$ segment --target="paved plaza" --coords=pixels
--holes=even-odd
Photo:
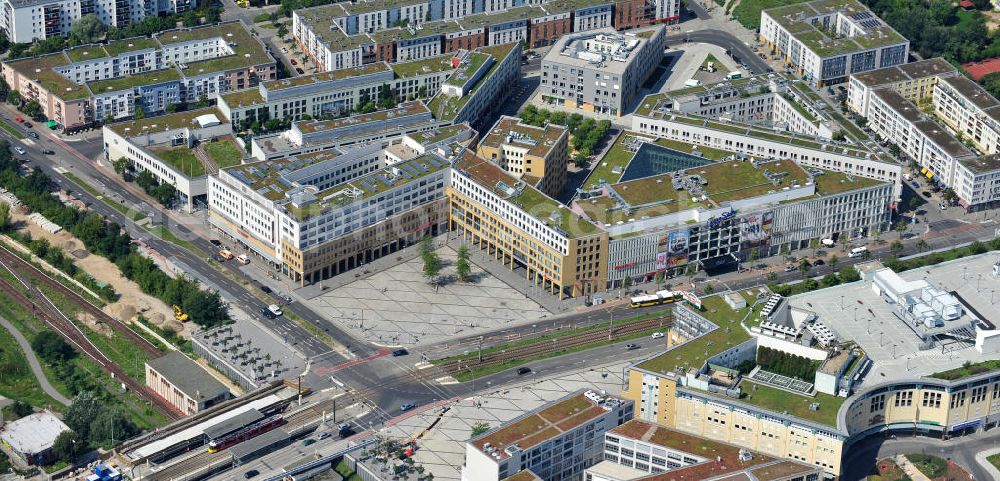
[[[465,461],[465,443],[471,436],[473,427],[483,422],[492,429],[507,421],[582,388],[606,391],[613,394],[621,393],[623,385],[622,371],[628,363],[615,363],[557,375],[550,377],[542,377],[465,399],[454,401],[410,417],[382,430],[383,435],[401,439],[418,439],[414,459],[417,464],[434,473],[434,480],[460,480],[460,467]]]
[[[953,343],[937,345],[930,349],[920,350],[921,341],[915,332],[893,314],[893,307],[876,294],[866,280],[789,298],[791,305],[817,313],[819,321],[825,323],[842,339],[855,340],[876,364],[866,378],[870,384],[898,378],[922,376],[958,367],[967,361],[978,362],[985,357],[968,344]],[[988,320],[995,322],[1000,318],[1000,311],[993,301],[1000,299],[1000,280],[992,275],[992,265],[1000,259],[1000,254],[995,252],[948,262],[935,266],[916,269],[899,273],[902,278],[909,281],[924,279],[934,286],[957,294]]]
[[[544,308],[479,267],[473,262],[471,266],[473,282],[466,283],[458,280],[455,271],[456,252],[449,248],[442,248],[437,251],[445,264],[440,277],[444,281],[437,287],[431,285],[422,273],[423,262],[419,257],[405,260],[382,271],[329,290],[308,300],[309,307],[357,337],[379,345],[396,346],[409,346],[439,343],[454,338],[486,333],[515,324],[531,321],[549,314]],[[479,253],[472,249],[471,253],[474,257]]]

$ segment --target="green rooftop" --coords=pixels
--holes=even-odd
[[[84,45],[66,50],[66,53],[70,60],[75,63],[90,60],[110,57],[102,45]]]
[[[181,147],[158,147],[148,149],[151,153],[183,174],[187,177],[192,178],[203,176],[206,173],[205,166],[196,156],[194,151],[185,146]]]
[[[105,126],[113,131],[125,137],[134,137],[147,132],[161,132],[183,128],[196,126],[196,118],[202,115],[210,114],[214,115],[222,122],[223,117],[214,106],[205,108],[135,120],[115,123]]]
[[[48,55],[7,62],[6,65],[32,80],[39,83],[45,90],[66,101],[83,99],[89,97],[90,93],[84,86],[75,84],[52,69],[67,65],[71,63],[63,52]]]
[[[615,4],[615,1],[603,0],[552,0],[544,5],[549,14],[568,12],[572,12],[579,9],[605,5],[613,8]]]
[[[325,82],[338,80],[389,71],[390,67],[384,62],[376,62],[358,67],[350,68],[315,74],[283,79],[268,81],[263,83],[264,87],[267,91],[276,91]]]
[[[435,144],[457,135],[463,131],[471,130],[468,124],[463,123],[439,128],[434,130],[420,132],[408,135],[413,139],[425,146]]]
[[[493,74],[507,56],[515,49],[516,43],[512,43],[485,47],[480,47],[477,51],[493,56],[495,61],[489,68],[475,85],[462,97],[456,97],[439,93],[429,102],[428,107],[437,119],[444,120],[454,120],[457,115],[465,105],[479,89]]]
[[[463,62],[453,73],[446,82],[447,84],[459,87],[463,87],[474,78],[475,74],[492,56],[477,52],[473,52],[465,57]]]
[[[152,38],[140,37],[118,40],[107,43],[104,47],[106,52],[111,56],[115,57],[128,52],[151,49],[159,49],[159,44]]]
[[[813,397],[800,395],[744,379],[739,385],[744,395],[738,400],[747,404],[779,413],[786,413],[791,416],[831,427],[837,429],[837,415],[840,408],[846,398],[831,395],[817,392]],[[809,408],[812,403],[819,403],[819,409],[814,411]]]
[[[358,2],[341,3],[348,15],[355,15],[374,12],[382,10],[387,10],[407,6],[427,4],[427,0],[366,0]]]
[[[441,34],[461,31],[462,27],[454,20],[437,20],[439,21],[424,22],[417,28],[399,27],[382,30],[369,34],[376,43],[385,44],[401,40],[413,39],[433,36],[438,38]]]
[[[366,123],[382,121],[393,118],[400,118],[406,116],[416,115],[428,112],[427,107],[420,101],[406,102],[400,106],[385,110],[381,110],[366,114],[360,114],[348,117],[329,120],[319,120],[301,121],[294,123],[302,133],[307,134],[323,131],[328,131],[347,126],[351,126]]]
[[[181,77],[176,68],[171,67],[166,69],[158,70],[130,76],[91,82],[88,85],[94,95],[109,93],[168,82],[179,81]]]
[[[449,54],[409,62],[395,63],[390,66],[397,78],[405,78],[414,77],[420,75],[452,70],[451,60],[453,56]]]
[[[738,310],[731,309],[720,294],[702,298],[703,310],[699,314],[719,327],[703,336],[685,342],[672,348],[658,356],[640,363],[635,367],[655,373],[673,372],[682,376],[685,369],[700,369],[709,358],[721,352],[749,340],[752,336],[739,324],[751,310],[748,298],[748,307]]]
[[[987,360],[977,363],[967,364],[957,368],[932,374],[928,377],[945,380],[952,381],[1000,369],[1000,360]]]
[[[254,87],[252,88],[230,92],[222,96],[223,100],[230,109],[236,109],[260,105],[264,104],[264,100],[258,87]]]
[[[810,168],[810,170],[820,170],[824,174],[815,176],[813,179],[816,186],[817,194],[824,195],[830,195],[858,189],[866,188],[883,184],[883,182],[868,178],[857,176],[850,176],[841,172]]]
[[[547,12],[541,8],[536,6],[523,6],[521,7],[511,8],[504,11],[471,15],[459,19],[458,22],[464,30],[486,27],[512,22],[519,20],[527,20],[540,17],[547,16]]]
[[[254,38],[240,22],[229,22],[216,25],[166,31],[157,35],[156,39],[165,45],[189,42],[214,38],[220,38],[230,45],[234,54],[221,57],[185,63],[182,72],[187,77],[194,77],[212,73],[229,71],[249,67],[274,63],[275,61],[266,50],[260,40]]]
[[[863,26],[866,32],[850,37],[844,37],[823,28],[822,23],[814,23],[814,19],[833,12],[840,12],[849,17],[870,10],[857,0],[816,0],[816,1],[779,6],[763,10],[763,14],[768,15],[793,35],[801,43],[821,57],[829,57],[864,50],[881,48],[899,44],[907,40],[876,16],[872,15],[877,24]]]

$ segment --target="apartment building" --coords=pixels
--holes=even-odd
[[[466,122],[478,130],[483,130],[492,124],[492,117],[520,79],[520,61],[522,49],[519,42],[478,48],[476,52],[489,56],[492,60],[486,60],[480,57],[455,70],[442,86],[442,90],[427,103],[436,120],[456,123]]]
[[[213,107],[149,118],[116,123],[103,126],[104,152],[105,160],[114,161],[123,158],[128,159],[130,169],[136,172],[148,171],[161,183],[167,183],[176,189],[185,210],[190,211],[207,201],[207,175],[211,173],[208,166],[191,151],[197,143],[231,136],[233,132],[230,125],[222,120],[222,115]]]
[[[552,481],[567,481],[581,478],[585,469],[603,459],[603,441],[606,432],[630,420],[633,414],[632,402],[591,390],[582,389],[533,411],[522,415],[468,441],[466,445],[466,457],[461,476],[462,481],[499,481],[522,471],[530,471],[539,478]]]
[[[816,86],[822,86],[846,82],[850,75],[906,63],[910,43],[857,0],[816,0],[807,2],[771,8],[762,11],[759,38],[772,52],[780,54],[787,65],[805,80]]]
[[[619,34],[610,28],[567,35],[561,38],[543,58],[541,66],[541,93],[543,101],[569,108],[621,117],[635,100],[641,85],[654,70],[662,57],[665,30],[662,26],[635,33]]]
[[[131,23],[139,22],[148,16],[163,15],[183,12],[197,8],[197,0],[174,0],[163,2],[150,2],[139,0],[3,0],[0,4],[3,13],[0,17],[0,30],[4,31],[11,42],[28,43],[53,37],[65,36],[69,34],[72,23],[86,15],[94,15],[106,26],[123,27]]]
[[[942,59],[931,59],[910,64],[882,69],[851,78],[849,92],[849,107],[868,119],[868,125],[877,135],[899,147],[902,152],[920,166],[920,173],[939,185],[953,190],[966,211],[992,207],[1000,198],[1000,163],[997,159],[1000,130],[1000,103],[976,83],[958,74],[954,68]]]
[[[262,81],[277,79],[276,63],[259,39],[250,34],[249,29],[239,21],[209,26],[164,31],[151,38],[128,39],[78,47],[50,55],[4,62],[2,68],[4,78],[12,89],[18,91],[25,99],[38,101],[45,115],[67,129],[84,127],[96,123],[131,118],[139,108],[146,114],[165,112],[167,105],[213,98],[219,94],[251,87]]]
[[[742,479],[778,481],[817,481],[823,477],[822,469],[795,461],[777,458],[754,452],[739,446],[715,441],[668,428],[649,422],[633,419],[605,433],[604,461],[587,469],[585,474],[590,481],[667,481],[673,479]]]
[[[550,123],[543,128],[522,124],[519,119],[505,116],[498,120],[483,138],[477,148],[477,156],[495,162],[508,173],[535,186],[543,193],[551,197],[559,197],[566,183],[568,159],[568,129]]]
[[[179,351],[172,351],[170,354],[145,362],[145,373],[146,385],[153,392],[168,402],[181,413],[188,415],[196,413],[230,399],[231,394],[227,387],[207,372],[195,362]]]
[[[327,71],[357,67],[375,61],[389,62],[415,60],[463,49],[525,41],[532,48],[551,44],[567,33],[612,28],[620,30],[639,27],[659,22],[676,22],[680,16],[680,0],[551,0],[544,2],[525,2],[518,0],[483,2],[468,0],[432,0],[420,2],[403,2],[365,1],[349,4],[343,3],[297,10],[293,13],[292,34],[301,48],[318,66]]]

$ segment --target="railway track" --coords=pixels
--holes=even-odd
[[[26,281],[18,272],[9,265],[6,259],[0,259],[0,263],[16,278],[19,284],[15,284],[5,279],[0,279],[0,292],[18,304],[30,308],[33,316],[39,319],[67,340],[74,348],[97,363],[101,369],[123,384],[141,398],[147,401],[170,419],[177,419],[182,417],[170,404],[150,391],[145,385],[128,376],[124,370],[100,351],[73,322],[62,313],[40,289]]]
[[[477,356],[445,362],[436,366],[452,375],[465,371],[470,371],[474,369],[539,355],[549,352],[556,352],[597,342],[608,338],[608,331],[602,329],[573,334],[556,338],[552,340],[543,340],[531,344],[483,354],[481,360]],[[673,318],[671,313],[662,316],[623,323],[615,328],[612,339],[620,339],[640,332],[658,328],[664,328],[668,327]]]
[[[12,252],[0,244],[0,260],[9,267],[16,267],[25,272],[33,278],[41,282],[65,296],[97,319],[112,327],[117,332],[130,341],[133,345],[137,346],[152,357],[158,357],[163,354],[157,347],[145,338],[134,331],[124,323],[106,313],[72,290]]]

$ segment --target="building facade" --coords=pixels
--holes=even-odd
[[[73,23],[86,15],[94,15],[106,26],[123,27],[131,23],[138,23],[148,16],[165,15],[180,13],[197,8],[197,0],[174,0],[163,2],[151,2],[138,0],[113,1],[109,0],[4,0],[0,3],[3,13],[0,17],[0,28],[4,31],[11,42],[22,43],[29,43],[53,37],[67,36]]]
[[[227,387],[182,353],[177,350],[166,355],[146,362],[145,367],[146,385],[157,395],[164,399],[185,416],[196,413],[230,399],[231,394]]]
[[[477,148],[477,155],[482,158],[491,160],[510,174],[523,180],[533,181],[539,190],[551,197],[560,197],[566,182],[568,159],[568,140],[569,134],[566,128],[551,124],[543,128],[522,124],[517,118],[503,117],[485,135]]]
[[[903,37],[856,0],[840,0],[833,3],[822,1],[814,1],[762,10],[759,38],[772,52],[780,54],[787,65],[793,68],[804,79],[817,86],[846,82],[850,75],[901,64],[907,61],[909,41]]]
[[[641,85],[657,66],[662,56],[665,31],[662,26],[636,33],[618,34],[611,28],[563,36],[542,59],[541,82],[542,100],[568,108],[617,116],[622,116],[634,101]]]

